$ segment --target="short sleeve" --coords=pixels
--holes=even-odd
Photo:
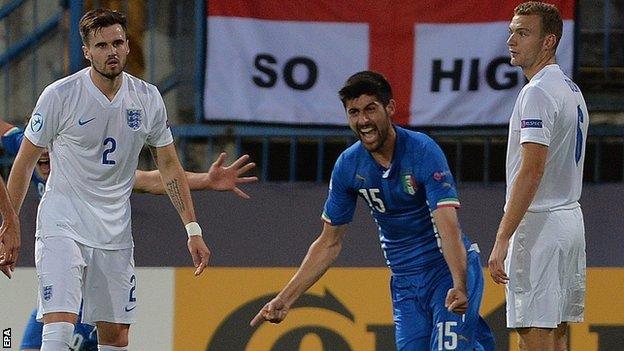
[[[428,138],[428,142],[425,143],[421,166],[418,173],[418,182],[424,184],[428,206],[433,211],[439,207],[460,207],[456,186],[445,156],[440,147],[432,140]]]
[[[348,184],[349,178],[347,172],[348,167],[346,167],[344,154],[337,159],[333,169],[329,186],[329,194],[324,206],[324,210],[321,219],[327,223],[333,225],[340,225],[348,223],[352,221],[357,201],[357,194],[349,188]]]
[[[523,97],[520,107],[520,143],[531,142],[549,146],[556,114],[556,104],[549,94],[541,88],[536,86],[532,86],[527,89]]]
[[[167,114],[164,102],[161,95],[155,87],[153,87],[151,92],[154,103],[153,109],[154,113],[153,122],[147,138],[147,144],[156,147],[160,147],[168,145],[172,143],[173,139],[167,117]]]
[[[34,109],[29,121],[24,130],[25,137],[35,145],[39,147],[47,147],[58,133],[62,111],[62,103],[59,97],[54,90],[47,87],[41,94]]]

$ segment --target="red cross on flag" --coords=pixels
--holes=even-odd
[[[379,0],[375,1],[334,0],[209,0],[208,4],[207,49],[204,103],[205,119],[210,120],[322,125],[347,125],[345,111],[336,94],[350,74],[364,70],[380,71],[390,81],[398,108],[395,122],[402,125],[425,126],[507,125],[515,99],[525,80],[520,69],[509,65],[509,55],[506,43],[509,24],[518,1]],[[565,73],[571,76],[573,65],[574,0],[558,0],[552,1],[559,9],[564,20],[564,33],[557,52],[557,61]]]

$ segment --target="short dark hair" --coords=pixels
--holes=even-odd
[[[542,28],[542,32],[545,34],[553,34],[556,38],[555,51],[562,37],[563,25],[563,21],[559,11],[555,5],[537,1],[530,1],[528,2],[522,3],[514,9],[514,15],[536,15],[541,18]]]
[[[88,44],[88,37],[91,32],[96,32],[102,28],[108,27],[117,24],[121,25],[121,26],[127,35],[127,20],[125,15],[121,12],[104,8],[100,8],[89,11],[84,14],[79,23],[80,33],[84,45]]]
[[[369,95],[374,96],[381,102],[384,107],[388,105],[393,96],[391,87],[389,83],[383,75],[379,73],[371,71],[361,71],[348,78],[344,85],[339,91],[339,97],[345,107],[347,101],[357,98],[362,95]]]

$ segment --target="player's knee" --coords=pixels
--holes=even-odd
[[[72,323],[64,322],[55,322],[43,325],[42,336],[42,344],[41,351],[52,350],[61,350],[63,349],[68,350],[73,336],[74,326]]]
[[[127,334],[125,335],[119,335],[115,336],[109,334],[108,337],[102,337],[98,329],[98,344],[105,348],[99,350],[126,350],[128,345],[128,338]],[[116,348],[109,348],[111,347],[118,347]]]
[[[77,314],[68,312],[50,312],[52,313],[47,313],[43,315],[43,323],[48,324],[62,322],[71,323],[69,324],[75,325],[77,321]]]
[[[102,322],[98,322],[97,325],[98,339],[98,343],[104,347],[122,347],[119,349],[109,349],[112,350],[125,350],[128,344],[128,340],[129,324],[121,324]]]

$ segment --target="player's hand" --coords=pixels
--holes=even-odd
[[[252,162],[246,163],[249,159],[249,155],[244,155],[240,157],[229,166],[223,166],[227,153],[221,153],[216,161],[211,166],[207,174],[207,186],[214,190],[223,191],[232,191],[242,198],[247,199],[251,197],[236,186],[240,184],[254,182],[258,180],[258,178],[254,176],[241,176],[245,173],[254,168],[256,164]]]
[[[10,279],[11,279],[12,275],[12,270],[11,265],[0,265],[0,271],[2,271],[2,273]],[[4,259],[3,245],[0,241],[0,260]]]
[[[4,218],[4,219],[0,228],[0,241],[3,245],[2,249],[0,249],[0,254],[3,254],[0,258],[0,266],[8,266],[11,271],[14,269],[19,253],[20,244],[21,244],[19,221],[18,217],[14,216],[13,218]],[[2,269],[3,273],[7,274],[4,269]]]
[[[488,266],[490,273],[491,278],[498,284],[507,284],[509,278],[504,268],[504,263],[507,253],[509,242],[506,240],[496,240],[488,261]]]
[[[276,297],[265,305],[252,320],[250,323],[250,326],[254,327],[260,324],[265,321],[277,324],[284,320],[289,310],[289,306],[284,303],[281,298]]]
[[[199,276],[207,265],[211,253],[203,240],[202,236],[191,236],[188,240],[187,245],[192,257],[193,263],[196,270],[194,273],[195,276]]]
[[[465,291],[456,288],[452,288],[448,290],[447,295],[445,301],[445,307],[450,311],[460,315],[465,313],[468,307],[468,299]]]

